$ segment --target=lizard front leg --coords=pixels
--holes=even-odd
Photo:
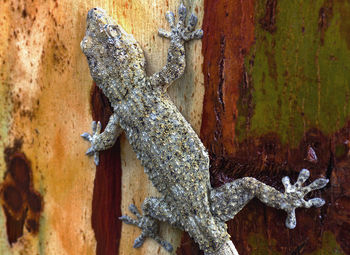
[[[162,29],[159,30],[159,35],[165,38],[170,39],[170,46],[168,51],[167,62],[165,66],[158,72],[154,74],[150,77],[151,86],[156,87],[166,84],[168,85],[178,78],[183,75],[185,68],[186,64],[185,55],[185,49],[184,45],[185,41],[189,41],[193,39],[198,39],[202,38],[203,32],[201,29],[194,31],[195,27],[197,23],[197,18],[193,13],[190,17],[186,26],[186,8],[181,2],[178,12],[179,16],[179,20],[177,24],[175,24],[175,18],[174,13],[170,12],[170,11],[166,13],[166,18],[169,23],[171,29],[170,33]],[[168,88],[166,86],[164,89]]]
[[[86,154],[90,156],[94,155],[94,161],[97,166],[99,163],[99,151],[105,150],[111,148],[114,144],[122,131],[118,123],[118,118],[116,114],[112,114],[106,127],[104,131],[101,134],[101,124],[98,120],[97,124],[94,120],[92,123],[92,134],[84,133],[81,135],[83,138],[91,143],[91,147],[87,150]]]
[[[233,218],[252,198],[257,197],[259,200],[268,205],[275,208],[285,210],[288,215],[286,221],[286,226],[292,230],[296,225],[295,209],[299,207],[309,208],[312,206],[320,207],[325,203],[323,199],[319,198],[314,198],[307,201],[303,197],[311,191],[323,188],[328,183],[328,179],[321,178],[316,180],[308,186],[302,187],[302,185],[308,178],[310,174],[307,169],[303,169],[300,173],[295,185],[291,185],[288,177],[283,177],[282,182],[285,188],[285,192],[283,194],[274,188],[263,183],[251,177],[246,177],[224,185],[212,191],[210,196],[211,200],[211,208],[213,215],[223,221],[227,221]]]

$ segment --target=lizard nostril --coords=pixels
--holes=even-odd
[[[87,16],[88,19],[91,19],[93,15],[93,13],[96,9],[97,8],[92,8],[94,9],[89,10]]]
[[[97,7],[93,8],[88,11],[88,16],[87,14],[88,18],[88,19],[92,19],[94,16],[95,15],[96,15],[99,10],[99,8],[95,8]]]

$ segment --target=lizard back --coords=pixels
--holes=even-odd
[[[127,98],[116,107],[115,111],[120,117],[120,125],[125,132],[128,139],[132,147],[141,163],[145,167],[145,171],[156,188],[163,194],[171,193],[171,196],[176,195],[180,197],[197,196],[197,199],[202,199],[207,200],[206,195],[209,188],[209,158],[204,146],[195,132],[166,94],[162,93],[161,90],[153,90],[145,88],[135,88]]]

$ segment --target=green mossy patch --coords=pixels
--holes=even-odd
[[[273,239],[269,240],[265,239],[263,235],[261,234],[253,233],[248,236],[248,243],[251,248],[251,255],[280,255],[281,253],[276,251],[274,247],[275,247],[277,242]]]
[[[266,16],[266,0],[256,1],[255,14],[255,35],[256,41],[245,60],[245,66],[250,82],[251,101],[248,106],[243,99],[238,101],[239,114],[236,127],[238,142],[250,137],[258,137],[270,133],[276,133],[283,144],[289,144],[292,148],[298,145],[307,131],[313,128],[318,129],[326,135],[332,134],[344,126],[350,118],[350,23],[348,19],[350,12],[350,3],[345,1],[325,1],[321,0],[307,1],[277,1],[274,19],[275,29],[269,31],[259,21]]]

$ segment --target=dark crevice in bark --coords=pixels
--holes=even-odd
[[[97,255],[112,254],[118,254],[121,234],[121,229],[122,223],[118,218],[121,214],[121,163],[119,138],[116,143],[111,149],[101,152],[100,153],[100,162],[96,169],[93,194],[92,207],[92,225],[97,243],[96,252]],[[108,100],[103,94],[101,90],[95,85],[94,85],[91,99],[93,120],[101,122],[103,128],[105,128],[108,122],[109,118],[113,111]]]
[[[331,182],[332,170],[333,172],[335,162],[333,152],[330,153],[329,163],[327,167],[326,174],[326,178],[330,180],[328,181],[330,181],[328,185],[332,184],[331,183]]]
[[[320,39],[321,45],[324,45],[324,40],[325,34],[329,26],[331,20],[333,16],[333,0],[326,0],[321,8],[320,8],[319,12],[318,29],[320,33]]]
[[[303,249],[305,245],[307,242],[308,241],[304,241],[296,247],[295,250],[290,253],[292,255],[299,255],[303,254]]]
[[[221,35],[220,40],[220,52],[219,71],[219,76],[218,95],[218,99],[223,111],[225,111],[225,106],[223,98],[223,87],[225,80],[225,69],[224,71],[225,63],[225,49],[226,45],[225,36],[223,35]]]
[[[269,32],[271,33],[275,32],[277,28],[276,23],[276,14],[277,0],[267,0],[266,4],[265,15],[264,17],[260,19],[260,23],[263,28],[264,29]]]

